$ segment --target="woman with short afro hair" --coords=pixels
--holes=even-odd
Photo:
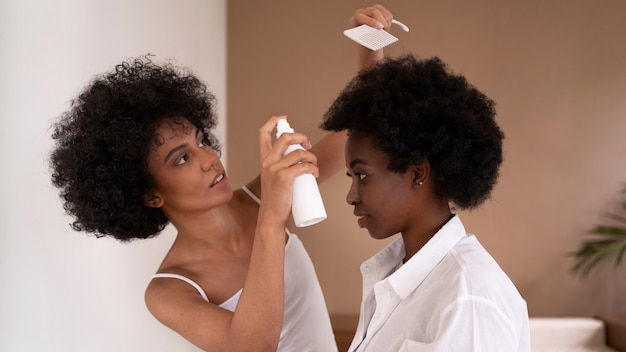
[[[345,92],[337,98],[327,113],[327,118],[322,127],[327,130],[338,131],[346,129],[353,131],[375,132],[378,147],[390,156],[389,170],[403,173],[409,166],[428,160],[435,173],[433,182],[438,195],[449,199],[460,209],[474,208],[487,199],[497,180],[499,168],[502,162],[502,140],[504,136],[495,121],[494,103],[488,98],[469,84],[464,77],[449,75],[440,59],[436,58],[419,62],[414,57],[407,56],[394,60],[390,60],[376,70],[365,71],[347,87]]]
[[[385,239],[398,233],[402,236],[362,264],[363,296],[358,328],[349,351],[529,351],[529,329],[526,303],[506,274],[472,234],[466,232],[460,219],[451,209],[476,209],[488,199],[497,180],[502,158],[503,134],[495,120],[494,102],[474,87],[462,76],[454,74],[438,57],[420,61],[411,54],[392,59],[386,59],[363,71],[350,81],[326,113],[322,128],[329,131],[348,131],[345,153],[345,162],[352,182],[346,200],[353,208],[359,227],[367,229],[372,238]]]

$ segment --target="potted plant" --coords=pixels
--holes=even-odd
[[[621,207],[616,213],[608,213],[607,216],[612,223],[608,225],[597,225],[589,231],[591,237],[581,243],[579,249],[571,254],[575,259],[575,264],[572,269],[574,273],[580,274],[586,276],[600,263],[613,259],[615,267],[620,264],[626,250],[626,184],[624,184],[621,194],[622,198]]]
[[[590,237],[582,242],[578,250],[569,254],[574,257],[575,261],[572,271],[576,274],[580,274],[585,277],[599,264],[613,259],[615,268],[620,265],[626,251],[626,184],[624,184],[621,194],[621,205],[616,212],[612,212],[607,214],[611,224],[601,225],[597,225],[589,231]],[[612,315],[601,315],[598,318],[604,321],[606,330],[606,341],[608,345],[620,351],[626,351],[626,314],[616,314]]]

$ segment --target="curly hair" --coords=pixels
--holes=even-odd
[[[170,63],[156,65],[148,55],[125,61],[117,65],[113,71],[95,77],[71,103],[69,110],[63,113],[53,125],[52,137],[55,145],[50,157],[50,167],[52,171],[52,184],[59,188],[65,211],[75,219],[70,226],[75,230],[94,234],[98,237],[111,236],[123,242],[155,236],[165,228],[169,221],[161,210],[144,205],[145,195],[154,187],[154,182],[148,171],[147,158],[151,148],[156,147],[159,142],[155,135],[159,122],[167,117],[178,124],[185,119],[202,131],[210,146],[218,152],[220,148],[215,138],[209,131],[217,123],[214,111],[215,98],[207,89],[205,84],[188,70],[175,67]]]
[[[462,76],[451,73],[446,64],[436,57],[420,61],[410,54],[394,59],[388,58],[373,66],[362,71],[350,81],[325,114],[320,128],[330,131],[346,130],[363,132],[373,136],[379,149],[389,156],[388,170],[395,172],[405,172],[410,165],[418,165],[428,159],[433,174],[436,194],[447,199],[460,209],[470,209],[478,206],[488,199],[497,180],[502,160],[502,143],[504,135],[496,123],[494,102],[474,87]]]

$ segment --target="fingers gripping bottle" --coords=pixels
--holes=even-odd
[[[294,181],[293,187],[292,214],[296,227],[304,227],[316,224],[326,219],[327,215],[316,180],[313,174],[304,174],[297,177]],[[278,120],[276,136],[278,138],[284,133],[293,133],[294,131],[290,126],[286,119]],[[286,155],[295,150],[300,149],[305,149],[299,144],[294,144],[289,146],[283,155]]]

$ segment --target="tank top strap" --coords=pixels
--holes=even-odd
[[[251,198],[258,204],[260,204],[261,200],[251,191],[244,185],[242,188],[248,195]]]
[[[261,201],[257,196],[244,185],[243,187],[242,185],[242,190],[251,198],[260,205]],[[285,226],[285,231],[288,235],[292,235],[292,234]]]
[[[206,302],[210,302],[206,294],[200,286],[200,285],[195,282],[192,280],[184,276],[178,274],[168,273],[157,273],[152,277],[155,278],[173,278],[181,280],[186,282],[195,288]]]

